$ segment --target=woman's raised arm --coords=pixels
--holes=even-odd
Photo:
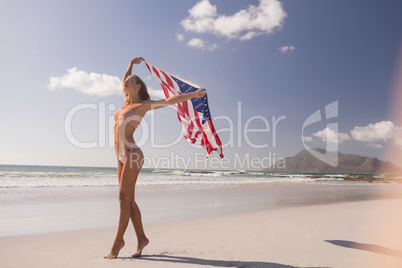
[[[143,60],[139,57],[137,57],[131,60],[127,69],[124,75],[122,82],[124,83],[124,82],[127,78],[129,76],[132,74],[132,70],[133,64],[140,64],[142,61]]]
[[[203,87],[197,90],[197,91],[185,94],[174,96],[164,99],[156,101],[145,101],[147,102],[143,104],[145,104],[148,111],[151,110],[159,109],[167,106],[182,102],[189,100],[193,98],[203,97],[206,93],[206,91]]]

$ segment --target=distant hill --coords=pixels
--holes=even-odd
[[[285,157],[285,168],[268,168],[263,170],[266,171],[288,172],[313,173],[332,173],[355,174],[379,174],[402,175],[402,168],[395,165],[390,162],[368,157],[351,154],[346,154],[338,153],[338,166],[334,167],[323,162],[315,157],[307,150],[303,150],[292,157]],[[325,153],[325,150],[318,148],[314,150],[320,153]]]

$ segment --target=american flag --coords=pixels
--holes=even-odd
[[[207,93],[204,97],[196,98],[183,102],[174,105],[177,112],[178,118],[182,124],[185,135],[185,139],[191,144],[195,144],[200,145],[207,150],[207,159],[213,150],[216,150],[219,154],[221,158],[223,158],[221,142],[215,130],[212,120],[208,104]],[[200,87],[153,66],[147,62],[142,58],[148,69],[151,73],[159,82],[165,94],[166,98],[195,91],[200,88]]]

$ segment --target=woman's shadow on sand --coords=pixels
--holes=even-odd
[[[122,258],[127,260],[127,259],[148,261],[163,262],[172,263],[183,264],[204,265],[210,267],[253,267],[276,268],[300,268],[300,266],[294,266],[268,262],[250,261],[239,261],[219,260],[203,259],[199,258],[178,256],[161,254],[155,255],[142,255],[141,258]],[[328,267],[303,267],[306,268],[330,268]]]
[[[402,258],[402,251],[392,249],[372,244],[365,244],[351,241],[341,240],[325,240],[325,242],[331,243],[331,244],[343,247],[361,250],[372,252],[385,255]]]

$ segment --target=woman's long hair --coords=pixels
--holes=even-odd
[[[141,78],[136,75],[133,75],[133,76],[135,79],[137,84],[140,84],[141,86],[139,93],[139,96],[142,101],[149,100],[150,100],[150,97],[148,93],[146,84],[145,84]]]

